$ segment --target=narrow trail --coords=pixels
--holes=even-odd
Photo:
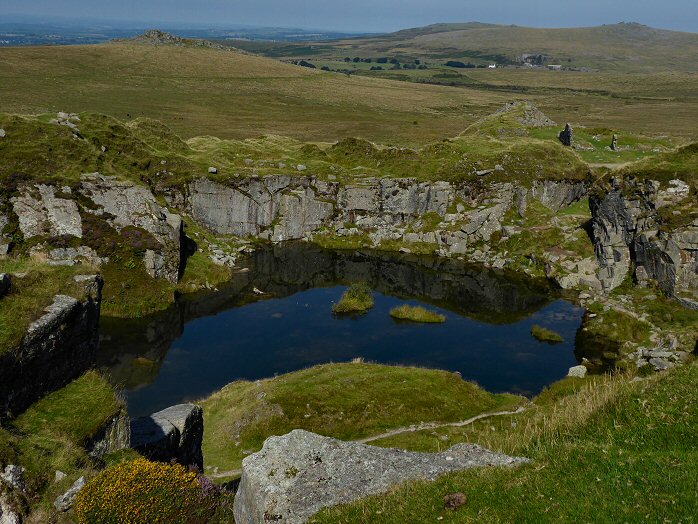
[[[443,423],[437,422],[430,422],[394,429],[381,434],[360,439],[353,441],[360,443],[368,443],[405,433],[437,429],[447,427],[461,427],[469,425],[479,420],[495,417],[519,414],[524,411],[525,407],[520,407],[514,411],[506,411],[490,413],[484,413],[463,421]]]
[[[477,421],[494,417],[515,415],[524,412],[526,408],[522,406],[513,411],[505,411],[490,413],[484,413],[462,421],[442,423],[443,422],[430,422],[398,428],[376,435],[350,441],[364,444],[406,433],[428,430],[432,430],[447,427],[463,427],[472,424]],[[242,469],[236,469],[207,475],[211,478],[220,478],[240,476],[242,473]]]

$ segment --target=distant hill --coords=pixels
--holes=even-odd
[[[657,29],[634,23],[624,23],[585,28],[547,29],[474,23],[438,24],[381,35],[329,41],[315,47],[317,56],[342,55],[368,57],[390,56],[424,58],[446,58],[496,62],[500,64],[520,64],[526,54],[538,57],[541,65],[561,64],[567,67],[587,68],[627,72],[698,71],[698,34]],[[286,45],[285,57],[291,55]],[[313,54],[303,50],[304,57]],[[269,49],[266,54],[272,56],[273,52]]]

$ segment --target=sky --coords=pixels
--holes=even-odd
[[[0,22],[9,15],[28,15],[34,17],[90,18],[97,20],[117,20],[143,23],[152,22],[162,24],[228,26],[250,25],[360,32],[384,32],[442,22],[466,22],[473,21],[539,27],[576,27],[627,22],[636,22],[660,28],[698,32],[698,0],[295,0],[17,0],[0,0]]]

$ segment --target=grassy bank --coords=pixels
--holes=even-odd
[[[223,471],[239,468],[242,460],[247,454],[259,450],[267,436],[285,434],[296,427],[343,439],[355,439],[379,434],[386,430],[426,421],[460,421],[481,413],[510,407],[521,403],[524,399],[510,395],[493,395],[449,372],[358,363],[324,365],[266,380],[254,382],[241,381],[230,384],[203,402],[206,429],[203,447],[206,466]]]
[[[433,451],[444,435],[451,443],[459,441],[478,442],[491,448],[532,458],[534,463],[515,469],[489,469],[450,474],[433,483],[419,483],[401,487],[385,496],[371,498],[352,505],[324,511],[315,522],[426,522],[438,519],[447,522],[692,522],[698,509],[695,480],[698,476],[698,448],[694,436],[698,428],[698,413],[694,408],[698,398],[698,365],[693,364],[638,382],[623,377],[565,381],[545,393],[522,415],[480,423],[468,428],[381,443]],[[464,492],[469,502],[457,512],[445,510],[443,496],[453,492]]]
[[[57,495],[61,495],[80,475],[89,475],[99,466],[98,462],[89,457],[83,446],[92,437],[121,410],[125,409],[123,403],[106,380],[96,372],[90,371],[67,386],[48,395],[34,404],[8,426],[0,430],[0,464],[20,464],[27,469],[27,491],[30,496],[31,504],[45,519],[53,511],[51,504]],[[59,482],[53,482],[56,470],[64,472],[67,476]]]

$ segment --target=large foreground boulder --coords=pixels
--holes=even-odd
[[[324,508],[353,501],[365,497],[386,492],[399,483],[412,480],[432,480],[445,473],[475,467],[516,465],[529,460],[492,452],[473,444],[459,444],[442,453],[419,453],[377,447],[325,437],[302,430],[295,430],[286,435],[267,439],[262,450],[244,459],[241,483],[235,498],[234,513],[237,524],[263,524],[271,521],[283,524],[302,523]]]
[[[139,418],[131,423],[131,447],[149,459],[157,461],[168,462],[174,459],[180,464],[187,466],[194,465],[203,470],[202,444],[204,425],[202,407],[188,403],[170,407],[146,417]]]

